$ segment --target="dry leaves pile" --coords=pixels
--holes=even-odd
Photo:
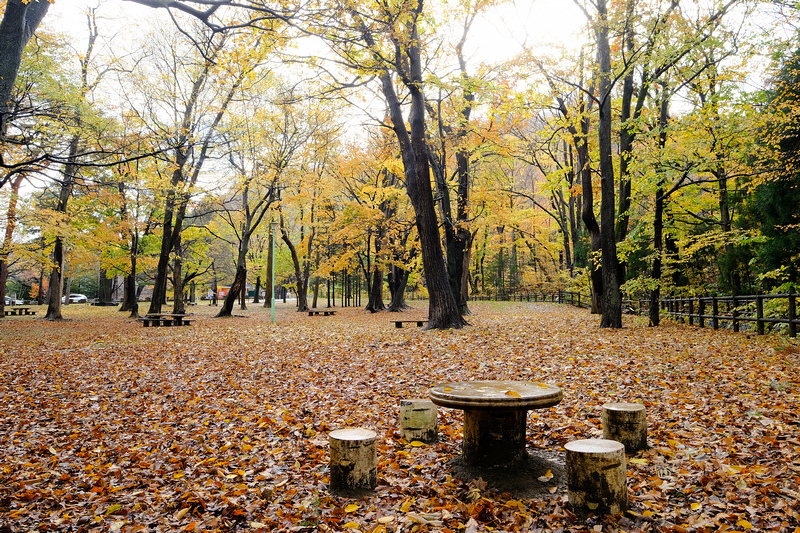
[[[306,317],[280,307],[276,327],[261,309],[245,312],[248,318],[212,319],[210,309],[198,305],[196,326],[178,328],[144,328],[108,308],[70,306],[62,324],[22,316],[0,322],[0,531],[208,531],[212,530],[315,531],[636,531],[800,531],[800,384],[797,342],[668,324],[655,330],[628,316],[624,330],[599,330],[597,317],[583,310],[552,304],[474,303],[470,327],[457,331],[431,332],[391,326],[392,315],[345,308],[332,317]],[[639,401],[647,405],[650,450],[629,459],[628,474],[631,512],[624,516],[578,519],[569,512],[562,486],[550,497],[528,499],[492,490],[479,480],[457,479],[446,463],[459,453],[462,412],[440,409],[440,443],[428,446],[411,445],[398,436],[398,407],[400,399],[425,396],[432,383],[467,379],[526,379],[547,381],[563,387],[564,401],[555,408],[528,413],[528,446],[558,451],[571,439],[600,437],[600,405],[613,401]],[[328,495],[328,431],[346,426],[368,426],[379,433],[379,481],[375,496],[354,501]],[[424,304],[402,317],[424,317]]]

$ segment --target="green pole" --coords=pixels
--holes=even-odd
[[[274,292],[275,284],[275,235],[278,223],[275,221],[270,222],[271,236],[270,242],[272,259],[271,263],[271,324],[275,324],[275,290]]]

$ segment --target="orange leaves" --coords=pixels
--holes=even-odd
[[[486,481],[462,478],[452,467],[462,441],[463,413],[439,408],[439,441],[429,445],[401,440],[396,426],[400,399],[426,396],[431,384],[466,379],[520,379],[561,384],[565,397],[560,405],[528,414],[527,447],[555,455],[568,440],[601,435],[600,406],[608,401],[638,401],[647,405],[650,449],[628,459],[629,515],[594,519],[603,531],[764,531],[799,528],[800,443],[796,436],[799,380],[795,353],[770,351],[768,340],[667,324],[655,330],[632,320],[620,331],[597,330],[594,318],[584,311],[539,304],[472,304],[471,328],[443,333],[391,328],[384,314],[344,308],[324,323],[288,312],[277,334],[259,308],[247,312],[250,319],[216,321],[202,314],[212,309],[197,305],[197,328],[143,330],[110,310],[88,308],[69,322],[52,324],[36,321],[3,323],[0,347],[0,515],[18,529],[80,530],[147,531],[149,524],[162,530],[385,531],[592,530],[568,512],[560,472],[550,466],[532,476],[538,491],[503,494]],[[378,486],[374,495],[349,500],[329,496],[327,432],[345,426],[367,426],[379,433]]]

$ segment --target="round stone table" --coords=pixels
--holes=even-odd
[[[513,466],[525,457],[527,410],[552,407],[562,400],[562,389],[552,385],[538,382],[510,381],[465,381],[441,384],[430,389],[430,397],[434,404],[444,407],[464,410],[465,424],[462,445],[462,459],[466,465],[484,467]]]

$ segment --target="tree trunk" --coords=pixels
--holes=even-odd
[[[232,310],[241,291],[242,287],[246,282],[246,268],[242,265],[238,265],[233,284],[224,299],[222,307],[216,317],[232,317]]]
[[[415,211],[418,231],[420,239],[424,273],[429,294],[429,316],[428,329],[459,328],[466,324],[452,292],[439,238],[438,223],[436,216],[429,176],[430,174],[426,152],[424,125],[424,104],[421,90],[421,70],[419,70],[419,52],[413,47],[413,63],[419,75],[413,78],[420,81],[420,85],[409,87],[412,93],[412,107],[410,119],[411,130],[410,134],[405,128],[399,100],[396,95],[389,75],[385,73],[382,77],[384,94],[390,106],[394,128],[400,142],[406,177],[407,192]]]
[[[62,236],[56,235],[53,253],[54,266],[50,275],[50,288],[48,300],[48,308],[45,316],[46,320],[60,320],[62,316],[61,310],[63,263],[64,265],[64,245]],[[75,161],[79,149],[80,137],[76,134],[70,141],[68,164],[64,167],[63,177],[60,189],[59,198],[56,208],[57,213],[66,213],[69,199],[71,195],[78,167]],[[42,290],[40,285],[40,295]]]
[[[303,275],[304,270],[302,266],[296,249],[283,225],[283,221],[281,221],[281,227],[282,239],[287,245],[290,251],[294,267],[297,280],[297,312],[304,312],[308,311],[307,294],[307,286],[306,279]],[[311,235],[308,241],[312,240]]]
[[[616,249],[615,221],[615,190],[612,148],[612,109],[611,105],[612,75],[611,55],[609,40],[608,15],[606,7],[606,0],[598,0],[596,4],[599,16],[595,30],[597,38],[599,67],[599,96],[598,143],[600,158],[601,190],[601,225],[600,229],[602,260],[603,291],[602,314],[600,327],[622,328],[621,294],[619,289],[618,264]]]
[[[6,290],[8,275],[8,261],[13,234],[16,224],[17,219],[16,214],[16,209],[18,201],[18,195],[24,175],[20,174],[15,177],[11,183],[11,191],[6,218],[7,222],[2,245],[0,245],[0,318],[4,318],[5,314],[4,311]]]
[[[112,280],[108,276],[107,270],[101,269],[99,276],[99,283],[98,304],[105,305],[112,303]],[[67,296],[69,293],[69,288],[67,288]]]
[[[663,186],[665,179],[660,176],[655,198],[654,213],[654,235],[653,239],[654,255],[651,277],[654,283],[654,287],[651,291],[650,296],[648,313],[650,326],[657,327],[660,323],[660,295],[663,253],[663,219],[665,199]],[[659,149],[663,150],[666,146],[668,114],[668,100],[666,87],[664,88],[661,97],[659,119]]]
[[[240,290],[239,296],[240,304],[240,310],[247,310],[246,304],[247,296],[247,279],[245,276],[245,279]],[[245,273],[246,271],[246,265],[245,267]]]
[[[368,303],[365,309],[373,313],[385,310],[386,307],[383,301],[383,272],[376,264],[372,273],[372,280],[370,288]]]
[[[21,63],[24,49],[46,14],[50,5],[48,0],[8,0],[5,4],[5,10],[0,27],[0,138],[5,138],[12,110],[11,106],[13,89]]]
[[[131,272],[125,276],[124,285],[124,298],[120,311],[129,311],[130,313],[129,318],[138,318],[138,303],[136,282],[135,257],[132,257]]]
[[[409,275],[409,272],[405,270],[393,265],[390,272],[389,279],[389,284],[391,296],[391,301],[387,311],[394,312],[398,312],[409,307],[406,303],[404,295]]]
[[[403,57],[396,57],[395,67],[408,67],[400,74],[410,94],[411,103],[408,130],[402,113],[401,104],[395,91],[391,73],[385,70],[380,75],[382,89],[390,114],[392,126],[398,140],[404,169],[407,193],[414,209],[422,256],[423,268],[429,295],[429,316],[428,329],[460,328],[466,324],[452,290],[439,236],[438,223],[430,180],[430,171],[425,126],[425,104],[422,89],[424,85],[417,22],[423,8],[423,0],[408,6],[410,10],[405,24],[408,40],[394,42],[397,53]],[[363,36],[367,44],[374,47],[375,41],[368,28],[363,26]]]
[[[274,248],[274,232],[271,228],[269,232],[268,246],[267,269],[265,282],[269,283],[269,290],[265,290],[265,296],[263,304],[263,308],[269,308],[273,305],[274,293],[274,286],[272,286],[272,281],[274,277],[273,270],[274,258],[273,260]]]
[[[182,245],[180,232],[176,236],[178,242],[175,245],[175,255],[173,263],[173,308],[172,312],[175,314],[185,314],[185,304],[183,296],[183,282],[182,265],[183,267],[182,254],[183,249]]]
[[[62,283],[61,272],[62,272],[64,252],[63,251],[63,241],[61,237],[56,237],[53,253],[53,267],[49,276],[48,306],[45,319],[50,320],[62,320],[62,315],[61,311]],[[42,289],[40,288],[40,294]]]
[[[254,305],[260,303],[261,280],[261,278],[260,273],[256,278],[255,289],[253,303]]]

